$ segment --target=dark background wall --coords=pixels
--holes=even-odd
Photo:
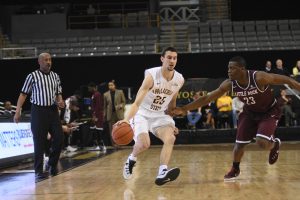
[[[152,55],[111,56],[95,57],[54,58],[53,59],[53,70],[59,74],[62,80],[64,97],[72,95],[75,90],[80,88],[80,86],[85,85],[92,81],[99,84],[114,79],[117,83],[119,87],[132,87],[135,94],[143,79],[145,69],[151,67],[160,65],[160,55]],[[220,78],[227,77],[227,63],[230,58],[237,55],[241,55],[247,60],[249,69],[264,69],[264,64],[267,59],[272,60],[274,65],[277,58],[283,59],[284,65],[291,73],[292,68],[300,57],[299,51],[259,51],[257,52],[245,52],[213,53],[179,54],[176,70],[182,73],[185,78]],[[0,82],[1,88],[1,101],[8,99],[15,104],[21,88],[28,73],[38,68],[37,59],[19,59],[17,60],[0,60],[1,76]]]
[[[269,19],[267,20],[278,19],[296,19],[300,17],[299,10],[297,5],[297,1],[271,0],[231,0],[231,20],[235,21],[250,20],[264,20]]]

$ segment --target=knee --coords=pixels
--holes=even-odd
[[[150,147],[150,143],[145,141],[140,141],[142,142],[139,142],[137,146],[140,148],[138,149],[144,150],[148,149]]]
[[[176,139],[177,138],[173,135],[175,134],[171,134],[167,136],[164,140],[164,144],[174,144]]]
[[[245,146],[247,145],[245,144],[240,144],[236,143],[234,147],[234,152],[238,152],[243,151]]]
[[[268,141],[264,139],[258,138],[256,138],[256,142],[259,147],[264,149],[268,149],[267,148],[268,144],[267,146]]]

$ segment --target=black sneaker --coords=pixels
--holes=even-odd
[[[269,164],[271,164],[271,165],[275,163],[278,159],[279,155],[279,150],[281,143],[280,139],[279,138],[275,138],[274,141],[274,145],[273,149],[271,149],[269,156]]]
[[[235,169],[233,166],[230,171],[224,176],[224,181],[233,180],[234,180],[239,176],[240,172],[240,171],[239,169]]]
[[[130,179],[132,177],[132,173],[134,165],[135,165],[136,161],[131,160],[128,158],[124,166],[123,171],[123,175],[124,179]]]
[[[178,177],[180,173],[180,169],[178,168],[173,168],[169,170],[165,169],[156,177],[155,184],[159,185],[160,186],[166,183],[174,180]]]
[[[35,173],[35,182],[37,182],[47,179],[49,177],[49,173],[47,172],[42,172],[38,173]]]
[[[50,166],[49,168],[49,172],[51,176],[56,176],[58,174],[58,170],[57,167]]]

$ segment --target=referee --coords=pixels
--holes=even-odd
[[[41,53],[38,58],[39,69],[30,73],[27,77],[20,93],[17,104],[16,112],[13,120],[18,123],[20,119],[22,107],[26,99],[27,95],[31,94],[30,103],[31,101],[31,130],[33,134],[34,150],[34,167],[36,180],[46,178],[49,174],[53,176],[57,175],[57,165],[60,155],[62,146],[63,138],[62,126],[59,117],[58,108],[64,108],[64,102],[62,98],[62,90],[60,78],[55,72],[51,71],[51,67],[52,63],[50,54],[46,53]],[[51,134],[52,141],[48,164],[49,168],[49,173],[43,171],[43,157],[45,150],[45,146],[48,132],[52,133]]]

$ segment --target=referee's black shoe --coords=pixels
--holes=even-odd
[[[58,174],[58,170],[57,167],[50,166],[49,168],[49,172],[51,176],[56,176]]]

